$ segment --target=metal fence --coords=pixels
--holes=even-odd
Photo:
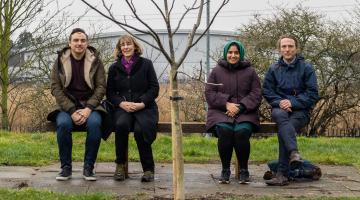
[[[341,129],[336,128],[332,129],[328,129],[324,136],[331,137],[360,137],[360,128],[355,128]]]

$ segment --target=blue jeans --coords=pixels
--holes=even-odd
[[[272,108],[272,118],[278,126],[278,131],[279,153],[279,164],[278,171],[283,173],[283,174],[287,175],[289,171],[289,165],[290,153],[293,151],[297,151],[298,149],[296,137],[297,131],[306,125],[309,121],[308,111],[299,111],[287,112],[280,108]]]
[[[57,139],[59,151],[59,155],[61,164],[61,168],[68,167],[72,168],[72,131],[75,125],[72,120],[71,115],[65,112],[60,112],[56,118],[56,125]],[[100,114],[96,111],[92,111],[89,117],[85,123],[79,128],[84,128],[87,130],[87,134],[85,146],[84,166],[93,167],[96,160],[97,155],[101,140],[101,127],[102,119]]]

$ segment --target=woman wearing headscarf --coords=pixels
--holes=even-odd
[[[223,52],[223,58],[219,60],[216,66],[210,73],[205,90],[205,94],[208,105],[208,109],[206,127],[209,132],[213,132],[218,139],[218,150],[222,165],[221,176],[218,183],[227,184],[230,182],[230,177],[231,173],[230,168],[231,159],[233,150],[235,150],[236,156],[239,162],[240,183],[246,183],[250,181],[250,177],[248,169],[248,163],[250,152],[250,139],[252,132],[259,127],[259,121],[258,108],[261,102],[261,86],[259,78],[250,62],[244,59],[245,55],[245,50],[243,45],[240,41],[234,40],[226,43]]]
[[[141,56],[143,51],[139,43],[131,35],[124,35],[119,39],[114,52],[116,59],[115,63],[112,64],[109,69],[106,94],[108,99],[115,107],[113,114],[114,127],[115,131],[116,161],[116,170],[114,176],[115,180],[121,181],[125,180],[125,164],[127,160],[128,136],[130,132],[134,132],[134,137],[139,151],[140,159],[144,174],[141,179],[142,182],[150,182],[154,180],[154,162],[151,144],[152,144],[156,137],[158,118],[159,120],[158,108],[155,101],[159,92],[159,85],[152,61]]]

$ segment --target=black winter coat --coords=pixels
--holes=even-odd
[[[131,73],[128,76],[121,62],[121,57],[119,57],[116,62],[111,65],[108,72],[107,89],[106,94],[107,98],[115,107],[115,112],[121,112],[119,116],[132,115],[143,131],[145,141],[151,144],[155,140],[157,131],[157,125],[159,118],[158,108],[155,99],[157,98],[159,91],[159,85],[152,61],[142,57],[138,57],[132,67]],[[128,113],[121,108],[119,106],[122,101],[136,102],[138,103],[142,102],[145,104],[145,108],[133,113]],[[112,121],[118,120],[117,118]]]

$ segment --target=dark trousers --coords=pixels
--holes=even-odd
[[[216,129],[218,137],[218,149],[223,169],[230,169],[231,159],[233,150],[235,150],[236,156],[239,162],[240,169],[248,169],[248,163],[250,152],[250,142],[249,140],[251,136],[251,131],[245,128],[237,130],[236,131],[228,128],[217,126]]]
[[[57,139],[59,151],[59,155],[61,164],[61,168],[67,167],[72,168],[72,144],[73,146],[72,137],[72,131],[75,126],[71,118],[70,114],[64,112],[60,112],[56,118],[56,125]],[[84,166],[93,167],[97,157],[97,155],[101,140],[101,125],[102,121],[101,116],[97,111],[92,111],[89,117],[85,123],[85,127],[87,131],[87,135],[85,145]]]
[[[115,128],[115,140],[116,154],[116,158],[115,162],[118,164],[125,164],[126,160],[126,154],[128,147],[128,138],[129,132],[134,131],[134,136],[137,146],[139,153],[140,161],[142,165],[143,171],[150,171],[154,172],[155,163],[154,163],[152,149],[151,144],[144,141],[143,131],[140,126],[131,113],[125,113],[120,111],[114,113]]]
[[[297,151],[298,149],[296,137],[297,131],[304,127],[308,123],[309,119],[308,112],[306,111],[300,111],[286,112],[285,110],[278,108],[272,108],[272,117],[273,121],[277,124],[278,128],[279,155],[279,164],[278,171],[287,174],[289,171],[289,159],[291,151]]]

